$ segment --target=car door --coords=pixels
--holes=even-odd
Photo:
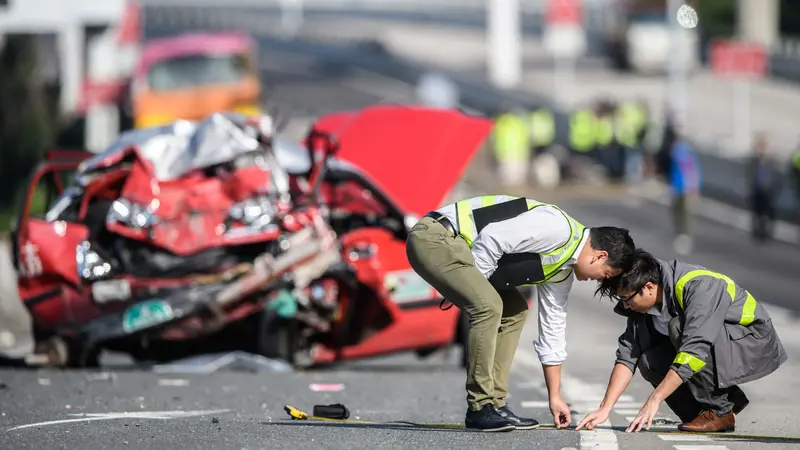
[[[60,281],[75,281],[78,277],[71,274],[65,277],[72,265],[65,263],[64,254],[74,254],[75,248],[71,243],[76,239],[85,237],[87,231],[82,225],[58,221],[48,221],[47,214],[60,204],[68,201],[63,194],[69,185],[81,162],[92,153],[77,151],[49,151],[30,176],[23,204],[17,215],[16,226],[12,233],[13,261],[18,274],[18,279],[21,296],[26,290],[31,293],[54,289]]]

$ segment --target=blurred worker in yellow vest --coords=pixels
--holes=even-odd
[[[596,140],[597,150],[596,157],[597,161],[603,165],[611,179],[618,179],[622,177],[624,170],[624,160],[620,151],[620,147],[615,139],[615,111],[616,107],[612,102],[605,100],[600,100],[595,107],[595,119],[597,123],[597,131]]]
[[[521,185],[526,182],[528,173],[528,163],[530,159],[531,140],[526,115],[521,111],[504,108],[504,112],[497,117],[493,132],[493,148],[498,167],[498,175],[505,186]]]
[[[630,101],[622,102],[617,108],[615,116],[615,137],[618,144],[622,147],[621,152],[623,152],[623,165],[626,179],[629,181],[640,179],[644,171],[644,149],[642,148],[643,140],[647,127],[647,117],[644,104]]]
[[[570,117],[569,122],[569,146],[572,151],[583,154],[588,155],[594,151],[596,146],[597,126],[594,113],[590,108],[583,108],[573,112]]]
[[[555,138],[555,120],[552,112],[548,108],[541,107],[534,110],[530,115],[530,132],[532,144],[532,154],[537,154],[542,150],[547,149],[553,142]]]

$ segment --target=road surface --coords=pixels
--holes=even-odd
[[[448,423],[461,421],[465,410],[462,371],[455,366],[456,354],[438,354],[421,361],[407,354],[304,373],[217,373],[209,375],[166,375],[138,370],[125,364],[104,367],[106,374],[94,372],[38,370],[0,370],[0,448],[72,448],[99,449],[122,448],[254,449],[279,447],[368,449],[381,448],[426,448],[449,449],[473,448],[609,449],[706,449],[796,448],[796,444],[769,443],[759,439],[747,441],[669,434],[674,425],[662,425],[664,431],[636,434],[621,433],[650,391],[638,377],[604,428],[593,432],[548,429],[500,434],[468,433],[461,431],[404,430],[359,426],[315,426],[300,422],[285,423],[284,403],[308,410],[315,404],[344,403],[355,418],[367,420],[404,420]],[[761,247],[751,244],[745,233],[713,222],[698,221],[698,249],[688,260],[727,274],[748,288],[759,301],[783,306],[769,308],[789,354],[789,363],[769,378],[743,386],[753,402],[737,419],[740,433],[800,437],[800,426],[795,415],[800,381],[800,328],[793,313],[800,310],[794,300],[800,286],[800,248],[786,244]],[[274,100],[285,103],[301,125],[315,112],[361,106],[378,100],[388,92],[398,96],[414,92],[410,86],[292,54],[266,50],[263,68],[275,91]],[[611,312],[612,305],[592,298],[593,283],[577,283],[569,303],[569,357],[564,367],[563,393],[575,411],[574,422],[599,403],[614,357],[615,342],[625,322]],[[630,227],[638,244],[664,257],[670,256],[670,227],[664,207],[634,199],[617,190],[592,188],[528,193],[542,200],[556,202],[587,225],[610,223]],[[540,367],[531,343],[537,328],[535,308],[531,312],[516,355],[510,406],[520,413],[551,424]],[[453,197],[462,197],[492,190],[492,176],[478,157]],[[312,383],[344,385],[338,392],[315,392]],[[675,419],[664,406],[660,416]]]

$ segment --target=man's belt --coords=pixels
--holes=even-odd
[[[450,232],[455,236],[459,235],[456,229],[452,223],[446,216],[442,214],[437,211],[431,211],[424,216],[429,217],[438,222],[443,226]]]

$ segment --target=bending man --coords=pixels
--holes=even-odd
[[[467,428],[494,431],[537,428],[539,422],[514,415],[505,403],[512,360],[524,325],[528,304],[516,287],[536,284],[539,304],[539,335],[534,345],[543,367],[549,392],[551,411],[558,427],[567,427],[571,421],[569,408],[560,395],[560,365],[566,358],[565,328],[567,299],[573,280],[602,280],[620,273],[629,253],[635,249],[627,230],[613,227],[586,228],[557,207],[529,199],[499,195],[476,197],[445,206],[426,215],[412,229],[407,240],[407,255],[413,269],[448,300],[467,314],[470,324],[467,348],[467,411],[465,421]]]
[[[761,378],[773,372],[786,360],[787,356],[763,304],[758,303],[749,292],[724,275],[676,260],[665,261],[638,249],[631,269],[622,275],[602,282],[597,292],[618,300],[615,312],[628,317],[626,331],[620,336],[616,361],[605,397],[598,410],[587,415],[578,425],[578,429],[584,426],[590,429],[606,420],[613,406],[630,382],[637,366],[645,379],[655,388],[626,431],[640,431],[644,425],[648,430],[663,400],[683,422],[678,428],[684,431],[707,432],[734,431],[736,417],[750,402],[738,385]]]

